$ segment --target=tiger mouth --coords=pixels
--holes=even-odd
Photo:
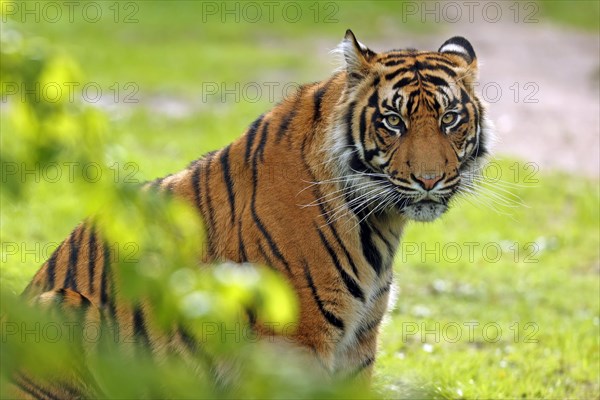
[[[409,203],[410,204],[401,205],[400,213],[412,220],[423,222],[430,222],[438,218],[448,210],[448,205],[443,202],[426,199]]]

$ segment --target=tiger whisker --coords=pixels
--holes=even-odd
[[[339,213],[344,210],[350,209],[351,210],[353,206],[358,202],[355,212],[360,212],[361,207],[363,207],[371,198],[367,196],[369,196],[380,191],[385,188],[376,187],[359,196],[354,198],[348,202],[345,203],[332,210],[333,214],[329,217],[328,222],[329,224],[333,222],[340,218],[331,219]]]
[[[356,189],[352,187],[346,186],[338,190],[327,194],[321,197],[316,199],[309,203],[300,206],[304,208],[307,207],[316,206],[327,203],[347,195],[347,191]],[[370,182],[360,187],[360,189],[365,189],[365,188],[374,186],[380,184],[377,182]],[[326,198],[338,194],[338,195],[332,198],[328,199]],[[343,192],[341,195],[337,193]]]
[[[377,192],[382,192],[388,188],[384,188],[376,187],[376,188],[353,199],[349,202],[344,204],[331,211],[334,213],[328,218],[327,224],[331,224],[344,216],[346,213],[351,211],[356,214],[360,212],[367,207],[372,200],[378,198]],[[334,218],[334,217],[341,212],[341,213],[338,217]],[[351,207],[357,203],[359,204],[355,207]],[[368,197],[373,194],[375,194],[375,196]]]
[[[479,192],[480,194],[489,196],[497,200],[498,204],[501,204],[508,207],[529,207],[523,203],[522,199],[518,196],[510,192],[506,191],[509,194],[514,197],[512,198],[508,197],[500,193],[494,192],[494,190],[488,187],[482,186],[477,186],[470,184],[464,183],[463,186],[467,188],[471,189],[475,192]],[[499,188],[494,188],[499,190]]]

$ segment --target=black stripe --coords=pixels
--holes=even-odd
[[[383,62],[383,65],[390,67],[391,66],[396,66],[405,63],[407,60],[407,56],[398,56],[391,60]]]
[[[380,130],[376,129],[374,133],[375,133],[375,139],[378,144],[383,148],[387,147],[386,146],[386,143],[384,138],[380,132]],[[383,164],[378,167],[381,171],[382,170],[389,164],[389,160],[392,159],[390,155],[387,162]]]
[[[254,121],[246,134],[246,140],[245,159],[246,163],[250,163],[250,157],[253,144],[256,134],[261,123],[263,119],[264,115],[262,115]]]
[[[254,154],[253,161],[252,175],[253,182],[250,206],[251,213],[253,220],[266,240],[272,252],[278,260],[282,263],[289,274],[292,274],[291,269],[289,264],[282,254],[279,248],[262,222],[257,213],[256,208],[256,195],[258,183],[258,159],[264,149],[266,142],[267,131],[269,123],[267,122],[264,127],[262,136],[259,144]]]
[[[280,141],[286,133],[292,120],[298,112],[298,103],[300,102],[301,94],[297,93],[297,98],[292,106],[292,110],[286,114],[281,123],[278,130],[275,143],[279,143]]]
[[[380,254],[372,240],[371,235],[371,229],[366,221],[360,224],[360,236],[363,253],[366,259],[378,276],[380,274],[382,266],[382,258]]]
[[[211,162],[214,156],[214,153],[208,153],[205,157],[204,161],[206,169],[204,173],[204,185],[206,200],[206,205],[208,217],[208,227],[207,231],[208,235],[209,255],[214,257],[214,243],[213,232],[215,228],[215,224],[214,209],[212,205],[212,200],[210,192],[210,170]]]
[[[314,102],[314,107],[313,120],[316,125],[320,120],[321,118],[321,105],[322,99],[326,91],[326,90],[329,83],[328,81],[324,86],[315,91],[313,98]]]
[[[359,81],[364,77],[360,74],[355,72],[351,72],[349,75],[349,78],[353,78],[349,81]]]
[[[40,394],[51,400],[60,399],[55,395],[39,385],[35,383],[30,379],[20,372],[18,378],[23,381],[24,385],[28,385],[29,389],[32,389],[38,393],[33,397],[40,399]],[[19,384],[19,386],[24,388],[23,384]],[[25,391],[30,392],[30,390]]]
[[[59,294],[61,297],[60,304],[64,303],[64,299],[67,293],[65,288],[60,288],[54,291],[55,294]],[[52,297],[56,298],[55,296]]]
[[[326,224],[337,243],[341,248],[349,263],[355,276],[360,280],[358,269],[354,261],[339,235],[334,225],[332,224]],[[305,158],[305,148],[307,137],[304,137],[301,149],[301,157],[304,167],[309,174],[312,182],[316,182],[317,180]],[[318,202],[319,211],[326,223],[327,221],[327,216],[331,215],[324,202]],[[318,186],[319,185],[313,185],[313,194],[316,200],[322,198],[322,193]]]
[[[291,274],[291,269],[289,264],[282,254],[279,248],[273,239],[268,231],[265,227],[257,214],[255,207],[256,184],[254,184],[253,195],[251,199],[251,211],[252,217],[255,223],[265,238],[272,252],[275,256],[284,266],[287,271]]]
[[[88,245],[89,249],[88,262],[88,289],[91,294],[93,294],[94,275],[96,263],[96,238],[95,227],[91,226],[90,236]]]
[[[341,248],[349,263],[355,276],[359,279],[359,272],[357,267],[354,261],[346,247],[343,243],[336,230],[331,224],[329,224],[330,230],[336,241]]]
[[[184,345],[191,352],[196,356],[199,356],[201,360],[205,363],[207,370],[214,374],[215,373],[214,362],[213,358],[209,354],[205,352],[193,336],[182,326],[178,324],[176,331]]]
[[[46,290],[49,290],[53,288],[55,283],[56,267],[56,260],[57,262],[58,253],[62,246],[64,242],[63,241],[54,252],[51,257],[48,261],[47,270],[47,281]]]
[[[192,174],[192,184],[195,204],[200,212],[201,216],[205,222],[207,217],[211,218],[213,216],[206,212],[203,201],[201,196],[202,194],[200,186],[202,162],[203,163],[203,159],[197,160],[193,165],[189,166],[195,168]],[[208,226],[205,224],[208,246],[208,252],[210,256],[214,255],[213,240],[212,242],[211,235],[212,225]],[[206,185],[208,188],[208,173],[206,173],[206,178],[205,179]],[[208,153],[203,157],[208,157],[213,153]],[[215,220],[211,219],[209,222]]]
[[[222,166],[224,180],[227,191],[230,208],[231,217],[230,220],[231,225],[233,225],[235,221],[235,207],[234,188],[234,184],[232,180],[230,169],[229,158],[230,146],[227,146],[223,151],[223,153],[220,158]]]
[[[351,157],[349,164],[350,168],[357,172],[372,173],[376,172],[359,157],[355,152]],[[383,181],[387,179],[386,178],[375,176],[369,176],[373,180],[379,180]]]
[[[12,383],[19,388],[24,392],[30,395],[32,398],[37,399],[41,399],[40,393],[34,391],[34,388],[28,386],[23,382],[20,381],[18,376],[16,376],[12,379]]]
[[[376,149],[366,150],[365,149],[364,154],[365,160],[370,161],[381,152],[380,151],[378,148],[374,148]]]
[[[463,89],[461,89],[461,101],[463,104],[464,105],[468,104],[470,101],[470,97],[467,92]]]
[[[339,318],[324,308],[324,304],[317,292],[317,289],[312,278],[308,265],[304,259],[303,264],[305,276],[306,279],[315,301],[319,310],[326,320],[332,325],[344,331],[344,322]]]
[[[387,61],[396,59],[405,58],[412,56],[411,52],[407,49],[395,49],[388,51],[383,57],[382,61]]]
[[[43,393],[41,392],[39,388],[34,387],[33,385],[29,385],[25,383],[20,381],[18,377],[14,377],[16,378],[13,378],[12,383],[13,383],[24,392],[31,396],[32,398],[37,399],[42,399],[46,398],[49,399],[53,399],[56,397],[51,397],[47,395],[45,396],[47,397],[42,397]]]
[[[482,156],[486,155],[488,152],[486,145],[487,139],[485,132],[481,125],[484,118],[485,111],[482,106],[479,100],[475,96],[474,101],[475,107],[474,105],[475,118],[477,122],[476,130],[478,127],[480,130],[479,135],[479,139],[477,143],[477,148],[475,152],[475,159]]]
[[[261,242],[257,242],[258,250],[261,256],[268,264],[267,266],[272,267],[270,268],[275,268],[273,262],[266,252],[265,250],[260,243]]]
[[[100,300],[102,305],[106,305],[110,301],[108,291],[108,282],[110,271],[110,256],[111,258],[110,250],[107,244],[104,242],[103,251],[103,268],[101,276],[100,289]]]
[[[355,276],[359,279],[359,272],[354,260],[338,234],[337,229],[331,224],[327,224],[332,235],[335,239],[337,244],[339,245],[348,261]],[[319,204],[319,208],[321,213],[324,219],[326,215],[329,215],[329,211],[325,209],[324,204]],[[321,195],[319,189],[315,188],[319,197],[320,199]]]
[[[407,86],[412,83],[415,82],[414,76],[410,77],[404,77],[395,83],[393,87],[393,90],[396,90],[404,87]]]
[[[63,381],[62,380],[59,384],[61,391],[68,393],[67,398],[73,399],[77,399],[84,398],[82,391],[75,387]],[[89,385],[98,389],[97,385],[92,381],[86,380],[86,382],[90,382]],[[91,398],[95,396],[90,396],[89,389],[86,394]],[[87,373],[85,378],[91,378]]]
[[[257,315],[256,310],[251,307],[246,307],[245,310],[248,320],[250,326],[253,327],[256,325],[257,319]]]
[[[269,121],[266,121],[264,125],[261,133],[261,137],[254,156],[253,165],[256,166],[256,157],[260,157],[261,162],[264,162],[264,150],[267,140],[268,131],[269,125]]]
[[[451,77],[454,78],[458,75],[457,74],[455,70],[454,70],[450,67],[443,65],[438,64],[434,66],[433,65],[432,69],[438,69],[442,70]]]
[[[378,94],[378,86],[380,82],[380,77],[378,76],[377,75],[373,81],[372,85],[374,89],[373,93],[370,96],[368,100],[368,106],[370,107],[377,108],[378,104],[379,95]]]
[[[453,63],[443,56],[438,55],[434,54],[430,54],[427,56],[427,60],[430,61],[436,61],[436,62],[444,64],[451,68],[456,66]]]
[[[379,326],[383,318],[383,316],[380,317],[361,326],[357,329],[355,334],[356,340],[360,343],[364,338],[364,336]]]
[[[380,237],[383,242],[386,246],[391,257],[392,255],[393,257],[395,250],[393,244],[374,226],[372,224],[371,227],[374,233]]]
[[[73,232],[69,240],[69,259],[66,274],[62,287],[71,289],[77,292],[76,271],[79,255],[81,241],[83,237],[84,231],[82,227],[78,239],[76,236],[78,229]]]
[[[415,91],[410,94],[406,105],[407,109],[407,112],[410,113],[415,112],[413,111],[415,100],[419,93],[419,91]]]
[[[432,99],[435,112],[439,114],[441,109],[441,105],[439,102],[437,97],[432,97]],[[440,91],[441,90],[436,91],[439,93]]]
[[[394,80],[397,76],[407,72],[411,70],[403,67],[393,71],[385,75],[384,78],[388,81]],[[395,85],[394,88],[395,89],[396,89]]]
[[[455,78],[457,74],[451,67],[443,65],[437,64],[444,61],[439,60],[435,60],[439,62],[438,63],[423,62],[419,62],[416,64],[418,69],[422,71],[429,70],[429,71],[442,70],[446,73],[451,77]],[[450,65],[446,61],[445,64]]]
[[[28,377],[23,375],[24,374],[20,374],[20,378],[27,384],[35,390],[39,391],[49,399],[59,399],[59,397],[55,395],[57,394],[51,392],[51,389],[47,388],[45,388],[39,384],[35,383],[33,380]]]
[[[141,338],[143,344],[148,345],[150,344],[150,339],[147,330],[142,308],[140,304],[137,304],[133,311],[133,322],[134,334],[136,338]]]
[[[200,194],[200,163],[196,163],[194,167],[195,169],[192,174],[192,189],[193,189],[195,205],[197,206],[203,216],[205,214],[204,213],[202,209],[202,206]]]
[[[392,152],[392,154],[388,155],[387,159],[384,163],[379,165],[379,167],[382,171],[386,172],[385,170],[389,165],[391,161],[392,159],[393,161],[393,153],[395,153],[398,148],[397,146]],[[380,137],[378,134],[377,137]]]
[[[422,81],[425,82],[432,84],[436,86],[449,86],[449,84],[445,79],[432,75],[431,75],[426,74],[422,75]]]
[[[322,243],[326,249],[334,265],[340,274],[345,285],[348,290],[354,297],[359,299],[364,302],[365,299],[364,294],[358,283],[343,269],[337,256],[335,252],[319,228],[315,226],[320,238]]]
[[[370,299],[372,302],[376,300],[380,297],[386,294],[390,291],[391,287],[391,280],[385,284],[386,285],[380,288],[372,295]]]

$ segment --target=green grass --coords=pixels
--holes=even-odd
[[[593,0],[561,1],[545,0],[539,2],[542,16],[563,24],[596,33],[600,32],[600,2]]]
[[[503,179],[526,206],[508,207],[484,205],[495,195],[459,202],[442,220],[428,225],[408,225],[395,266],[399,298],[381,337],[381,351],[376,368],[376,387],[389,397],[408,396],[422,389],[443,398],[597,398],[600,392],[598,369],[599,340],[599,184],[589,179],[556,173],[536,175],[537,183],[525,183],[523,173],[515,178],[513,164],[522,160],[502,160]],[[300,82],[323,79],[333,67],[328,52],[351,26],[364,42],[388,37],[386,25],[400,6],[390,3],[373,3],[361,8],[339,2],[338,23],[315,23],[309,17],[294,25],[278,19],[273,23],[223,23],[213,20],[202,23],[200,4],[189,2],[146,2],[141,4],[135,24],[89,23],[24,24],[21,29],[40,36],[74,58],[86,73],[83,81],[99,83],[104,88],[133,81],[137,86],[139,103],[108,111],[107,157],[117,163],[121,175],[127,162],[136,163],[135,179],[142,181],[176,171],[207,151],[223,146],[238,136],[255,117],[273,105],[264,96],[259,102],[200,101],[204,82]],[[2,259],[2,289],[19,293],[56,244],[85,216],[74,186],[66,180],[55,183],[42,181],[28,188],[28,202],[4,203],[1,211]],[[587,14],[555,2],[541,6],[546,15],[593,29]],[[180,116],[164,112],[158,98],[180,101],[190,109]],[[401,28],[421,32],[433,27],[415,23]],[[470,339],[467,323],[478,323]],[[451,340],[459,326],[462,337],[455,342]],[[5,247],[8,242],[18,246],[15,252]],[[489,324],[486,340],[482,328]],[[499,326],[503,332],[497,336],[494,327]],[[504,194],[499,183],[495,192]],[[498,245],[502,253],[495,259]],[[406,44],[399,37],[399,48]]]

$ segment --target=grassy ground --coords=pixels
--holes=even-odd
[[[503,160],[498,163],[504,183],[488,183],[488,187],[527,206],[506,207],[495,194],[459,203],[445,218],[433,224],[408,226],[396,263],[398,300],[382,335],[381,353],[376,369],[378,386],[388,397],[410,396],[410,388],[422,388],[447,398],[597,398],[600,391],[598,370],[599,341],[599,185],[590,179],[558,174],[529,173],[523,160]],[[388,35],[388,25],[402,5],[373,2],[361,9],[342,2],[330,9],[321,7],[316,24],[314,11],[303,5],[304,18],[295,24],[276,17],[272,23],[222,23],[220,17],[209,15],[199,2],[145,2],[137,9],[120,9],[119,24],[112,23],[108,2],[102,12],[111,18],[96,24],[77,19],[73,24],[64,19],[54,24],[25,23],[24,29],[58,46],[76,59],[83,68],[86,82],[98,82],[106,93],[115,82],[121,90],[119,107],[105,107],[111,123],[107,139],[112,158],[122,166],[128,161],[136,165],[134,178],[141,181],[179,170],[201,154],[230,142],[258,115],[273,103],[265,94],[257,101],[221,101],[217,95],[202,98],[209,84],[258,82],[265,91],[264,82],[303,82],[325,78],[333,66],[326,52],[338,42],[347,27],[359,25],[366,42]],[[16,243],[20,251],[10,255],[3,246],[2,281],[4,288],[18,293],[52,249],[52,245],[66,236],[83,216],[75,198],[63,194],[60,184],[42,182],[34,188],[35,200],[27,204],[2,204],[2,241]],[[589,27],[587,19],[564,17],[557,4],[542,7],[545,13]],[[406,25],[390,30],[431,31],[434,27],[409,21]],[[135,83],[137,104],[122,101],[129,81]],[[135,23],[124,23],[125,16],[134,11]],[[335,22],[327,22],[326,14],[334,11]],[[520,197],[520,201],[501,190],[508,190]]]
[[[409,376],[421,382],[434,382],[443,396],[473,398],[592,398],[598,394],[598,267],[598,185],[571,177],[555,175],[541,177],[537,186],[514,190],[527,206],[513,209],[511,218],[480,206],[463,204],[443,220],[431,225],[409,227],[402,245],[405,254],[400,254],[396,265],[399,299],[389,324],[384,331],[379,369],[382,381],[392,383],[397,379]]]

